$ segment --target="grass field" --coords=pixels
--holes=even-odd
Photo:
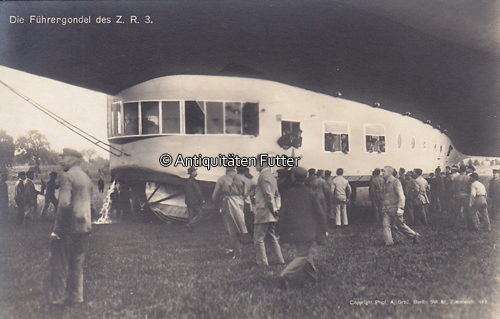
[[[381,246],[378,226],[361,218],[353,219],[350,226],[342,229],[334,229],[324,244],[315,248],[315,260],[320,272],[320,281],[315,287],[300,279],[287,289],[280,288],[276,278],[284,267],[276,265],[261,269],[254,264],[253,245],[245,245],[242,260],[233,260],[224,253],[227,246],[227,235],[218,216],[214,216],[189,234],[183,226],[134,222],[94,226],[87,254],[84,284],[86,303],[70,307],[58,307],[48,305],[49,250],[49,236],[52,224],[48,222],[39,222],[28,230],[14,227],[11,223],[0,228],[0,318],[245,318],[500,318],[500,257],[499,224],[494,222],[492,233],[472,233],[465,230],[453,230],[446,227],[446,219],[442,216],[430,218],[431,227],[415,226],[422,235],[422,243],[414,245],[408,241],[392,247]],[[283,247],[285,259],[289,263],[293,257],[293,248],[287,245]],[[471,302],[475,304],[455,304],[455,302]],[[423,304],[415,304],[414,300],[427,302]]]

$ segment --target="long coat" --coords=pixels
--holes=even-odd
[[[303,184],[292,184],[292,186],[283,196],[282,201],[283,205],[280,211],[280,218],[277,225],[278,232],[281,241],[292,243],[300,243],[319,239],[327,230],[327,226],[325,213],[311,189]]]
[[[81,167],[77,165],[72,167],[65,173],[61,177],[59,196],[59,203],[57,209],[54,231],[57,235],[76,233],[89,233],[91,230],[91,203],[92,183],[87,174],[83,171]]]

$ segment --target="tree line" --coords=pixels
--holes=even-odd
[[[50,144],[45,135],[36,130],[32,130],[28,131],[27,135],[19,136],[16,140],[4,130],[0,130],[0,168],[9,167],[15,165],[28,165],[32,166],[49,165],[57,165],[59,162],[59,158],[58,153],[50,148]],[[81,151],[86,162],[91,163],[96,162],[103,166],[108,164],[108,161],[100,156],[97,156],[97,152],[93,149],[86,149]]]

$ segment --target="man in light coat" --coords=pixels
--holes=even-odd
[[[280,207],[280,195],[278,191],[276,178],[272,174],[271,169],[266,162],[258,164],[256,168],[260,173],[258,179],[256,188],[255,201],[254,240],[254,245],[256,252],[256,260],[257,264],[266,266],[269,264],[266,252],[265,243],[266,235],[269,242],[270,248],[278,264],[284,264],[284,259],[282,255],[281,248],[275,233],[275,225],[278,219],[278,211]]]
[[[249,191],[247,188],[246,178],[237,174],[235,167],[226,167],[226,174],[220,177],[217,181],[212,197],[213,202],[219,207],[226,230],[228,231],[231,249],[228,251],[233,253],[233,259],[241,258],[242,250],[242,236],[248,233],[245,222],[244,209],[244,198],[248,196]]]
[[[82,154],[73,149],[65,148],[61,156],[60,164],[65,172],[61,177],[60,183],[59,200],[54,227],[51,236],[51,267],[50,302],[55,305],[62,305],[67,302],[72,303],[80,303],[84,302],[83,293],[83,268],[86,247],[91,228],[91,209],[92,183],[89,177],[81,168]]]
[[[348,226],[347,209],[347,204],[352,191],[348,181],[343,175],[344,172],[342,168],[338,168],[336,172],[337,176],[333,180],[332,191],[334,200],[335,222],[337,226]]]
[[[422,169],[416,168],[418,169],[414,169],[415,175],[417,176],[415,180],[417,185],[416,196],[414,202],[414,214],[415,220],[420,219],[423,225],[427,225],[427,209],[430,202],[427,193],[430,192],[430,187],[428,183],[421,174],[423,174]]]
[[[383,218],[382,222],[383,238],[386,246],[392,246],[394,243],[392,236],[391,228],[394,227],[408,238],[413,239],[413,243],[418,243],[420,235],[405,224],[402,218],[404,212],[405,198],[403,189],[400,181],[393,176],[393,168],[390,166],[386,166],[382,171],[382,176],[385,180],[384,193],[384,198],[382,206],[382,210]]]
[[[478,231],[479,229],[478,221],[477,217],[480,217],[481,225],[482,227],[484,224],[484,230],[491,231],[491,227],[490,220],[488,215],[488,211],[487,196],[486,187],[479,181],[479,177],[477,173],[473,173],[470,175],[471,183],[471,191],[469,203],[471,210],[473,216],[472,225],[474,231]]]

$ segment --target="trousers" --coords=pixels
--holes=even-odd
[[[317,270],[315,266],[313,261],[312,248],[314,241],[306,241],[308,242],[297,243],[295,244],[296,250],[294,258],[292,262],[286,266],[286,268],[281,272],[280,277],[288,278],[293,277],[302,270],[307,275],[313,279],[317,281]]]
[[[256,252],[256,260],[257,264],[262,265],[268,265],[268,260],[266,252],[265,242],[266,238],[270,247],[270,249],[275,256],[277,263],[284,264],[284,260],[279,242],[275,234],[275,222],[269,222],[271,223],[254,224],[254,245]]]
[[[50,302],[61,304],[68,300],[71,302],[83,302],[83,268],[85,257],[86,246],[88,241],[89,233],[82,233],[80,234],[74,234],[64,235],[59,239],[52,239],[50,245],[51,257]]]

